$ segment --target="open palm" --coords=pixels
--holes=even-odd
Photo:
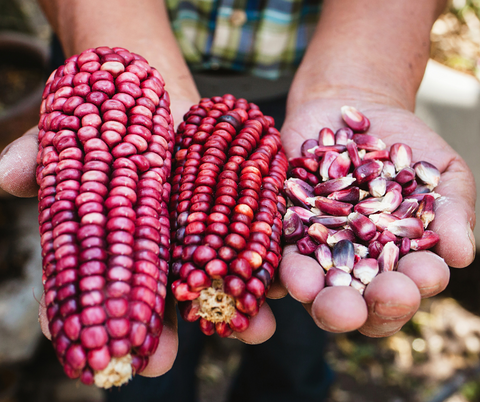
[[[440,240],[434,250],[411,253],[399,260],[398,272],[387,272],[377,276],[367,288],[363,299],[355,289],[348,287],[324,287],[324,271],[313,258],[299,254],[294,246],[286,246],[280,269],[280,278],[283,285],[293,297],[304,304],[319,327],[330,331],[341,332],[358,329],[366,335],[377,337],[389,335],[399,330],[403,324],[409,320],[418,308],[421,297],[433,296],[445,288],[449,279],[448,265],[454,267],[465,267],[473,261],[475,246],[472,229],[475,223],[474,205],[476,196],[474,179],[467,165],[451,147],[412,113],[403,109],[371,102],[359,102],[348,99],[321,99],[308,102],[289,112],[282,130],[282,140],[288,157],[299,157],[301,143],[308,138],[317,138],[319,130],[325,126],[335,130],[346,125],[341,120],[340,108],[344,105],[354,106],[371,120],[369,134],[382,138],[388,147],[394,143],[401,142],[408,144],[413,150],[413,161],[425,160],[436,165],[442,174],[440,183],[435,191],[443,195],[436,203],[436,217],[429,227],[440,235]]]

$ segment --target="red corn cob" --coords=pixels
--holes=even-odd
[[[50,76],[46,84],[40,111],[37,180],[39,186],[39,219],[43,261],[43,279],[48,320],[54,348],[69,378],[80,378],[82,382],[108,388],[113,385],[120,385],[145,368],[149,357],[156,349],[162,328],[168,270],[170,227],[167,207],[170,194],[169,179],[174,136],[168,93],[164,89],[163,78],[143,58],[124,49],[102,47],[88,50],[70,58]]]
[[[250,317],[256,315],[264,300],[281,258],[280,238],[282,231],[282,217],[279,206],[284,210],[285,201],[279,193],[285,180],[288,163],[280,142],[279,132],[273,126],[273,119],[262,114],[255,105],[229,95],[202,100],[190,109],[178,129],[176,140],[179,150],[176,155],[176,167],[172,183],[171,216],[174,244],[173,259],[179,268],[174,270],[172,289],[183,311],[196,311],[194,316],[183,314],[187,320],[200,319],[202,332],[210,335],[215,331],[221,336],[228,336],[234,331],[240,332],[248,327]],[[289,231],[298,238],[304,238],[301,219],[291,211]],[[303,204],[304,191],[313,192],[313,188],[298,178],[286,191],[298,192]],[[314,245],[307,237],[303,243],[314,251]],[[298,158],[302,163],[316,160],[309,158]],[[186,267],[192,267],[188,274],[182,275]]]

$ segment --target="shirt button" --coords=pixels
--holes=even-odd
[[[233,10],[230,17],[230,23],[235,27],[240,27],[244,25],[246,23],[247,19],[247,15],[245,11],[244,10],[240,10],[236,9],[238,10]]]

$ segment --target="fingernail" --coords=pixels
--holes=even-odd
[[[4,148],[0,154],[0,164],[1,162],[1,161],[6,153],[10,150],[11,146],[11,144],[8,145]]]
[[[412,308],[411,306],[395,304],[383,303],[375,303],[373,307],[373,312],[379,319],[391,321],[404,319],[409,317],[412,313]]]
[[[476,253],[476,244],[474,235],[473,231],[471,227],[468,227],[467,232],[467,236],[472,244],[473,252],[474,257]]]
[[[330,332],[336,333],[345,332],[345,330],[343,329],[334,327],[325,323],[322,318],[316,318],[316,321],[319,327],[324,330]]]
[[[440,289],[440,285],[437,284],[437,285],[425,287],[419,287],[419,290],[422,298],[426,298],[430,297],[439,293],[439,291],[441,291],[444,289]]]

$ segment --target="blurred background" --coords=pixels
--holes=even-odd
[[[330,336],[327,358],[336,373],[336,381],[328,402],[480,402],[480,273],[478,260],[464,270],[453,270],[450,285],[441,295],[424,301],[420,310],[403,330],[386,339],[369,339],[357,333]],[[68,379],[57,361],[50,344],[41,334],[37,319],[38,301],[42,294],[40,250],[38,234],[36,200],[14,198],[0,192],[0,402],[103,402],[103,395],[99,390]],[[431,60],[418,95],[417,114],[448,141],[466,160],[480,183],[480,83],[480,0],[453,0],[432,29]],[[48,74],[48,50],[51,33],[49,26],[34,0],[0,0],[0,150],[26,130],[38,123],[38,109],[45,79]],[[197,372],[201,402],[221,402],[225,400],[226,390],[240,363],[242,349],[246,346],[234,341],[210,337]],[[477,244],[480,244],[480,227],[476,231]]]

